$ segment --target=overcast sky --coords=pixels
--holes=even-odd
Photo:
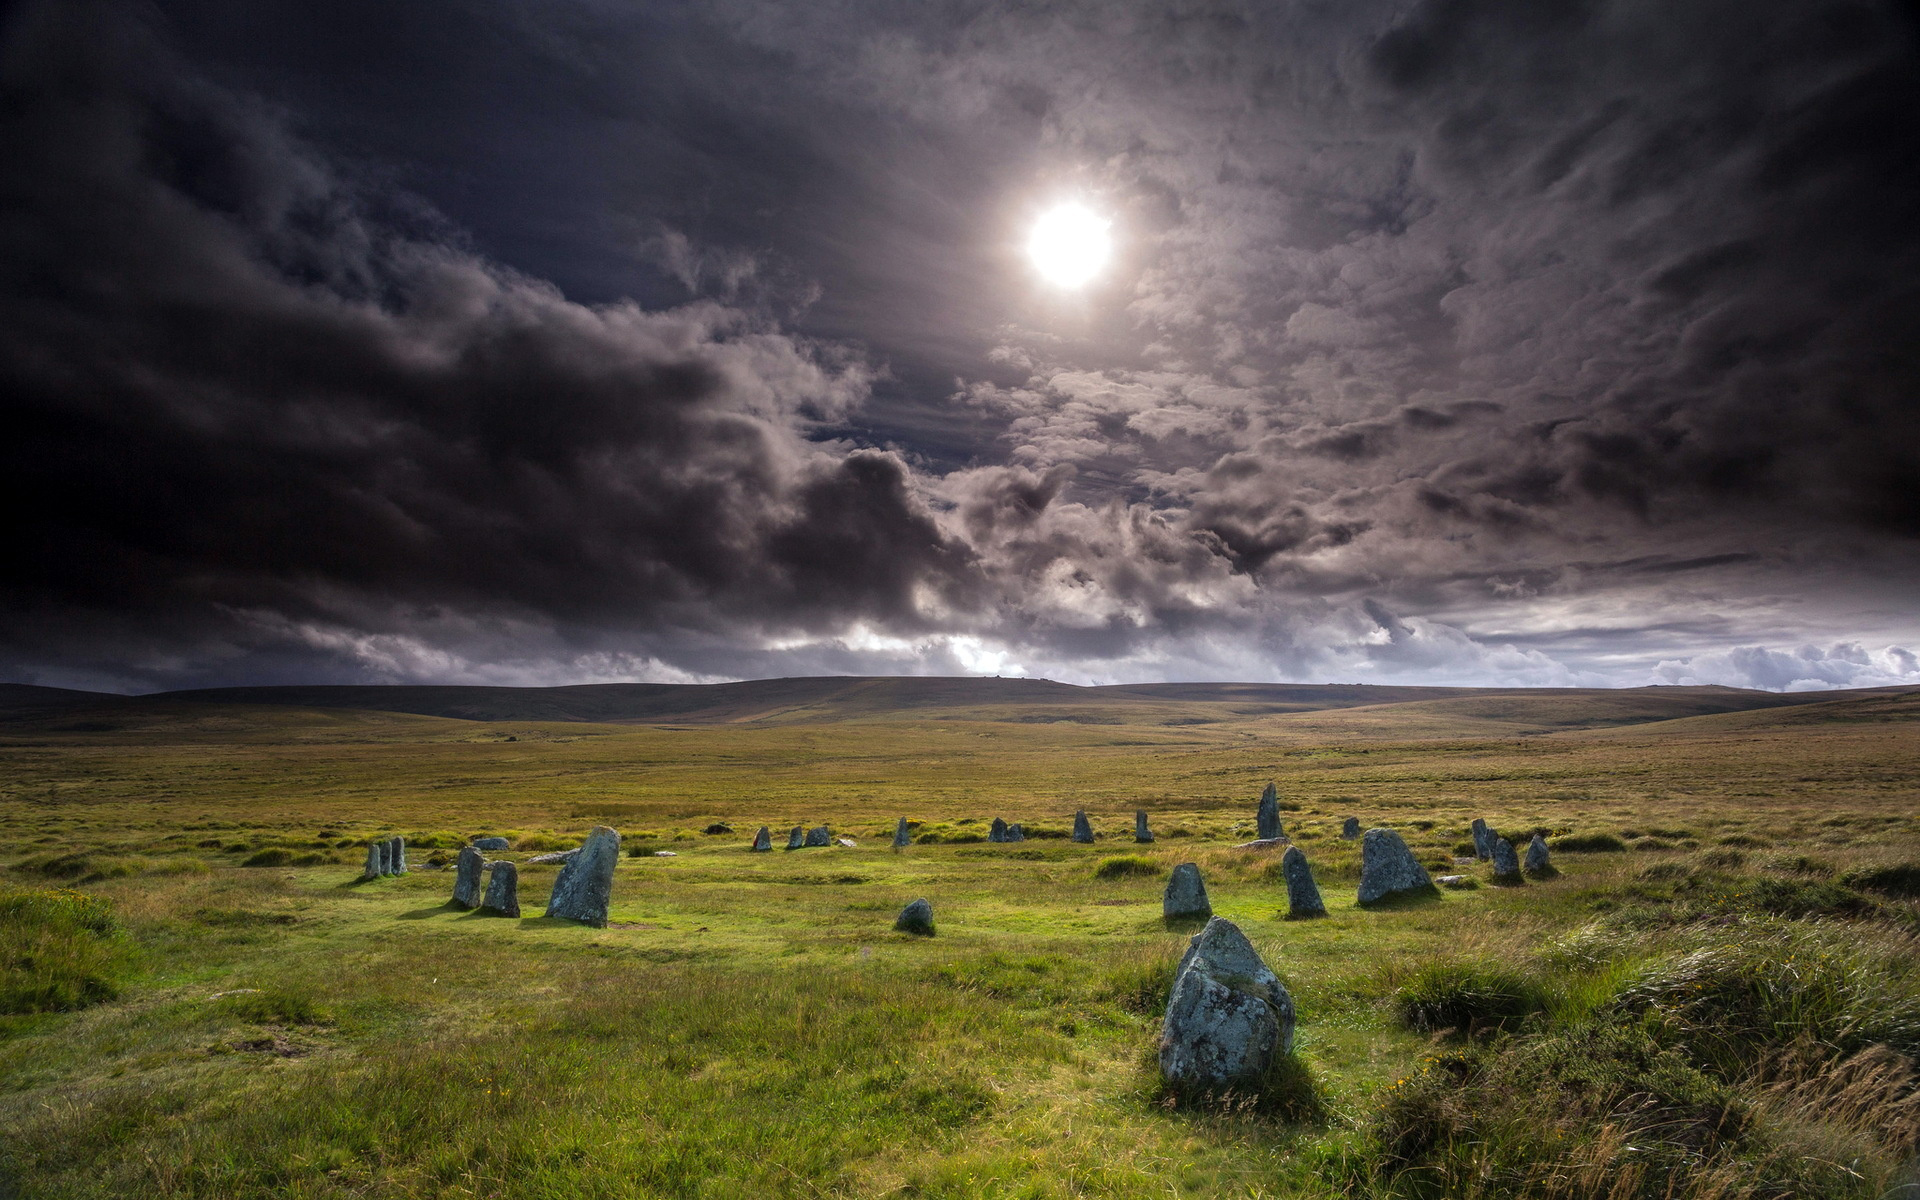
[[[0,28],[0,491],[0,678],[127,691],[230,683],[694,681],[819,673],[1005,673],[1087,682],[1202,679],[1568,685],[1710,682],[1785,689],[1920,681],[1920,25],[1911,6],[1796,0],[1308,0],[1290,3],[616,3],[611,0],[190,0],[15,5]],[[1112,259],[1082,288],[1048,281],[1025,252],[1035,221],[1067,202],[1110,222]]]

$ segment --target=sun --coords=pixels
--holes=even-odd
[[[1041,276],[1054,286],[1077,289],[1092,280],[1106,264],[1111,254],[1110,222],[1080,204],[1064,203],[1044,213],[1035,224],[1027,242],[1028,255]]]

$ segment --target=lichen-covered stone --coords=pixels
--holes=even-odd
[[[1551,865],[1549,849],[1542,836],[1535,832],[1530,842],[1523,865],[1524,873],[1537,877],[1543,877],[1551,875],[1555,869]]]
[[[1356,817],[1349,817],[1344,820],[1341,836],[1347,840],[1354,840],[1360,838],[1362,833],[1360,823]]]
[[[997,817],[992,821],[987,837],[988,843],[1005,843],[1008,839],[1007,833],[1008,826],[1004,819]]]
[[[1184,863],[1174,867],[1163,894],[1163,917],[1168,920],[1179,921],[1204,919],[1211,916],[1212,912],[1202,877],[1196,863]]]
[[[510,861],[501,860],[490,863],[490,879],[480,906],[482,911],[501,916],[518,918],[521,914],[517,893],[517,866]]]
[[[379,878],[384,874],[385,852],[385,840],[376,840],[368,846],[363,874],[363,878],[369,880]]]
[[[405,852],[405,843],[403,837],[396,835],[389,840],[388,873],[394,875],[403,875],[408,873]]]
[[[750,852],[771,852],[771,836],[769,826],[760,826],[751,842]]]
[[[898,931],[923,936],[934,936],[935,932],[932,906],[926,898],[919,898],[906,905],[896,919],[894,928]]]
[[[1259,1086],[1276,1056],[1292,1052],[1296,1012],[1289,992],[1232,922],[1216,917],[1193,939],[1176,972],[1159,1040],[1158,1057],[1163,1080],[1174,1091],[1191,1097]]]
[[[1306,856],[1298,847],[1290,847],[1282,857],[1282,869],[1288,890],[1289,919],[1307,919],[1327,916],[1326,910]]]
[[[563,918],[603,927],[607,921],[614,871],[619,859],[620,835],[610,827],[596,826],[590,833],[576,855],[565,862],[555,881],[546,911],[546,916]]]
[[[1283,836],[1275,785],[1270,782],[1264,789],[1259,801],[1256,813],[1257,837],[1261,840],[1271,840]]]
[[[893,848],[904,848],[910,845],[910,836],[909,825],[906,819],[903,817],[898,819],[892,842]]]
[[[1136,810],[1135,825],[1135,839],[1137,843],[1151,843],[1155,840],[1149,826],[1148,815],[1145,810]]]
[[[1430,877],[1399,834],[1389,829],[1376,828],[1367,830],[1362,839],[1362,873],[1357,902],[1366,905],[1397,898],[1437,894]]]
[[[826,847],[833,845],[833,836],[829,827],[823,825],[807,831],[804,844],[808,847]]]
[[[1072,840],[1077,843],[1084,843],[1091,844],[1095,839],[1087,815],[1083,809],[1075,813]]]
[[[1484,861],[1491,859],[1493,854],[1493,843],[1496,839],[1495,833],[1483,818],[1475,818],[1471,824],[1471,834],[1477,859]]]
[[[1024,842],[1026,839],[1023,828],[1019,823],[1009,825],[1007,841],[1012,842]]]
[[[477,838],[471,843],[474,848],[481,851],[504,851],[510,849],[510,842],[506,837],[494,835]]]
[[[806,830],[801,826],[795,826],[790,833],[786,849],[791,851],[802,848],[805,844]]]
[[[482,897],[482,878],[485,862],[484,856],[475,846],[467,846],[460,851],[456,863],[451,902],[455,907],[465,910],[470,910],[478,906]]]
[[[1493,870],[1492,881],[1497,884],[1508,886],[1522,885],[1525,881],[1515,849],[1510,841],[1504,838],[1495,837],[1491,845],[1491,857]]]

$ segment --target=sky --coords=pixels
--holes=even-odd
[[[1712,684],[1797,690],[1920,681],[1920,6],[1840,0],[1267,0],[1237,4],[523,0],[27,2],[0,16],[0,679],[131,692],[225,684],[693,682],[810,674],[1011,674],[1083,683],[1218,680],[1529,686]],[[1060,283],[1030,253],[1036,225],[1064,206],[1102,224],[1109,255],[1082,283]]]

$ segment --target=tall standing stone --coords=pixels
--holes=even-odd
[[[928,937],[935,935],[932,907],[927,899],[919,898],[908,904],[897,917],[894,927],[897,931]]]
[[[1024,842],[1026,839],[1023,828],[1019,823],[1015,823],[1009,826],[1007,840],[1010,842]]]
[[[907,848],[910,844],[910,838],[909,825],[906,819],[903,817],[898,819],[892,842],[893,848]]]
[[[1504,838],[1495,837],[1491,846],[1491,856],[1493,871],[1492,882],[1498,885],[1509,886],[1523,885],[1525,881],[1515,849],[1510,841]]]
[[[603,927],[607,922],[614,871],[619,859],[620,835],[610,827],[596,826],[590,833],[577,854],[562,865],[548,902],[546,915]]]
[[[1149,827],[1148,815],[1145,810],[1136,810],[1135,833],[1135,839],[1137,843],[1152,843],[1155,839]]]
[[[1477,858],[1483,861],[1491,859],[1493,855],[1493,843],[1498,837],[1485,820],[1481,818],[1475,818],[1471,824],[1471,834]]]
[[[1343,839],[1352,840],[1360,838],[1362,833],[1360,824],[1357,818],[1348,816],[1343,823],[1342,834]]]
[[[771,852],[771,836],[769,827],[763,825],[757,830],[750,847],[750,852]]]
[[[385,844],[384,840],[377,840],[369,843],[363,874],[363,878],[369,880],[379,878],[384,874]]]
[[[1077,843],[1091,844],[1095,839],[1088,819],[1084,810],[1078,810],[1075,815],[1072,840]]]
[[[833,845],[833,838],[829,827],[823,825],[807,831],[804,844],[808,847],[826,847]]]
[[[1538,878],[1551,876],[1555,871],[1551,864],[1548,846],[1540,834],[1536,833],[1532,837],[1523,865],[1525,873]]]
[[[1212,912],[1202,877],[1196,863],[1184,863],[1174,867],[1163,894],[1163,918],[1170,921],[1202,920],[1211,916]]]
[[[470,910],[478,906],[482,897],[482,879],[485,863],[485,856],[476,847],[468,846],[461,850],[456,861],[452,900],[453,907]]]
[[[389,861],[390,873],[396,875],[403,875],[408,873],[405,854],[405,843],[403,837],[396,835],[390,840],[390,857]]]
[[[1288,919],[1306,919],[1324,917],[1327,913],[1307,859],[1303,852],[1296,846],[1288,849],[1282,857],[1282,869],[1287,886],[1289,908]]]
[[[991,843],[1003,843],[1007,841],[1008,826],[1004,819],[997,817],[992,821],[986,840]]]
[[[518,918],[521,914],[517,893],[517,865],[510,861],[500,860],[491,863],[489,868],[491,877],[481,903],[481,910],[500,916]]]
[[[1260,798],[1256,814],[1257,832],[1259,840],[1267,840],[1282,837],[1282,829],[1275,785],[1270,782],[1265,788]]]
[[[1176,971],[1157,1048],[1162,1079],[1175,1093],[1190,1097],[1257,1089],[1276,1056],[1291,1053],[1296,1020],[1294,1004],[1287,990],[1234,923],[1215,916],[1192,940]]]
[[[1393,899],[1438,894],[1430,876],[1398,833],[1383,827],[1366,830],[1362,842],[1362,873],[1357,902],[1363,906]]]
[[[786,849],[791,851],[802,848],[805,844],[805,829],[801,826],[795,826],[791,831]]]

